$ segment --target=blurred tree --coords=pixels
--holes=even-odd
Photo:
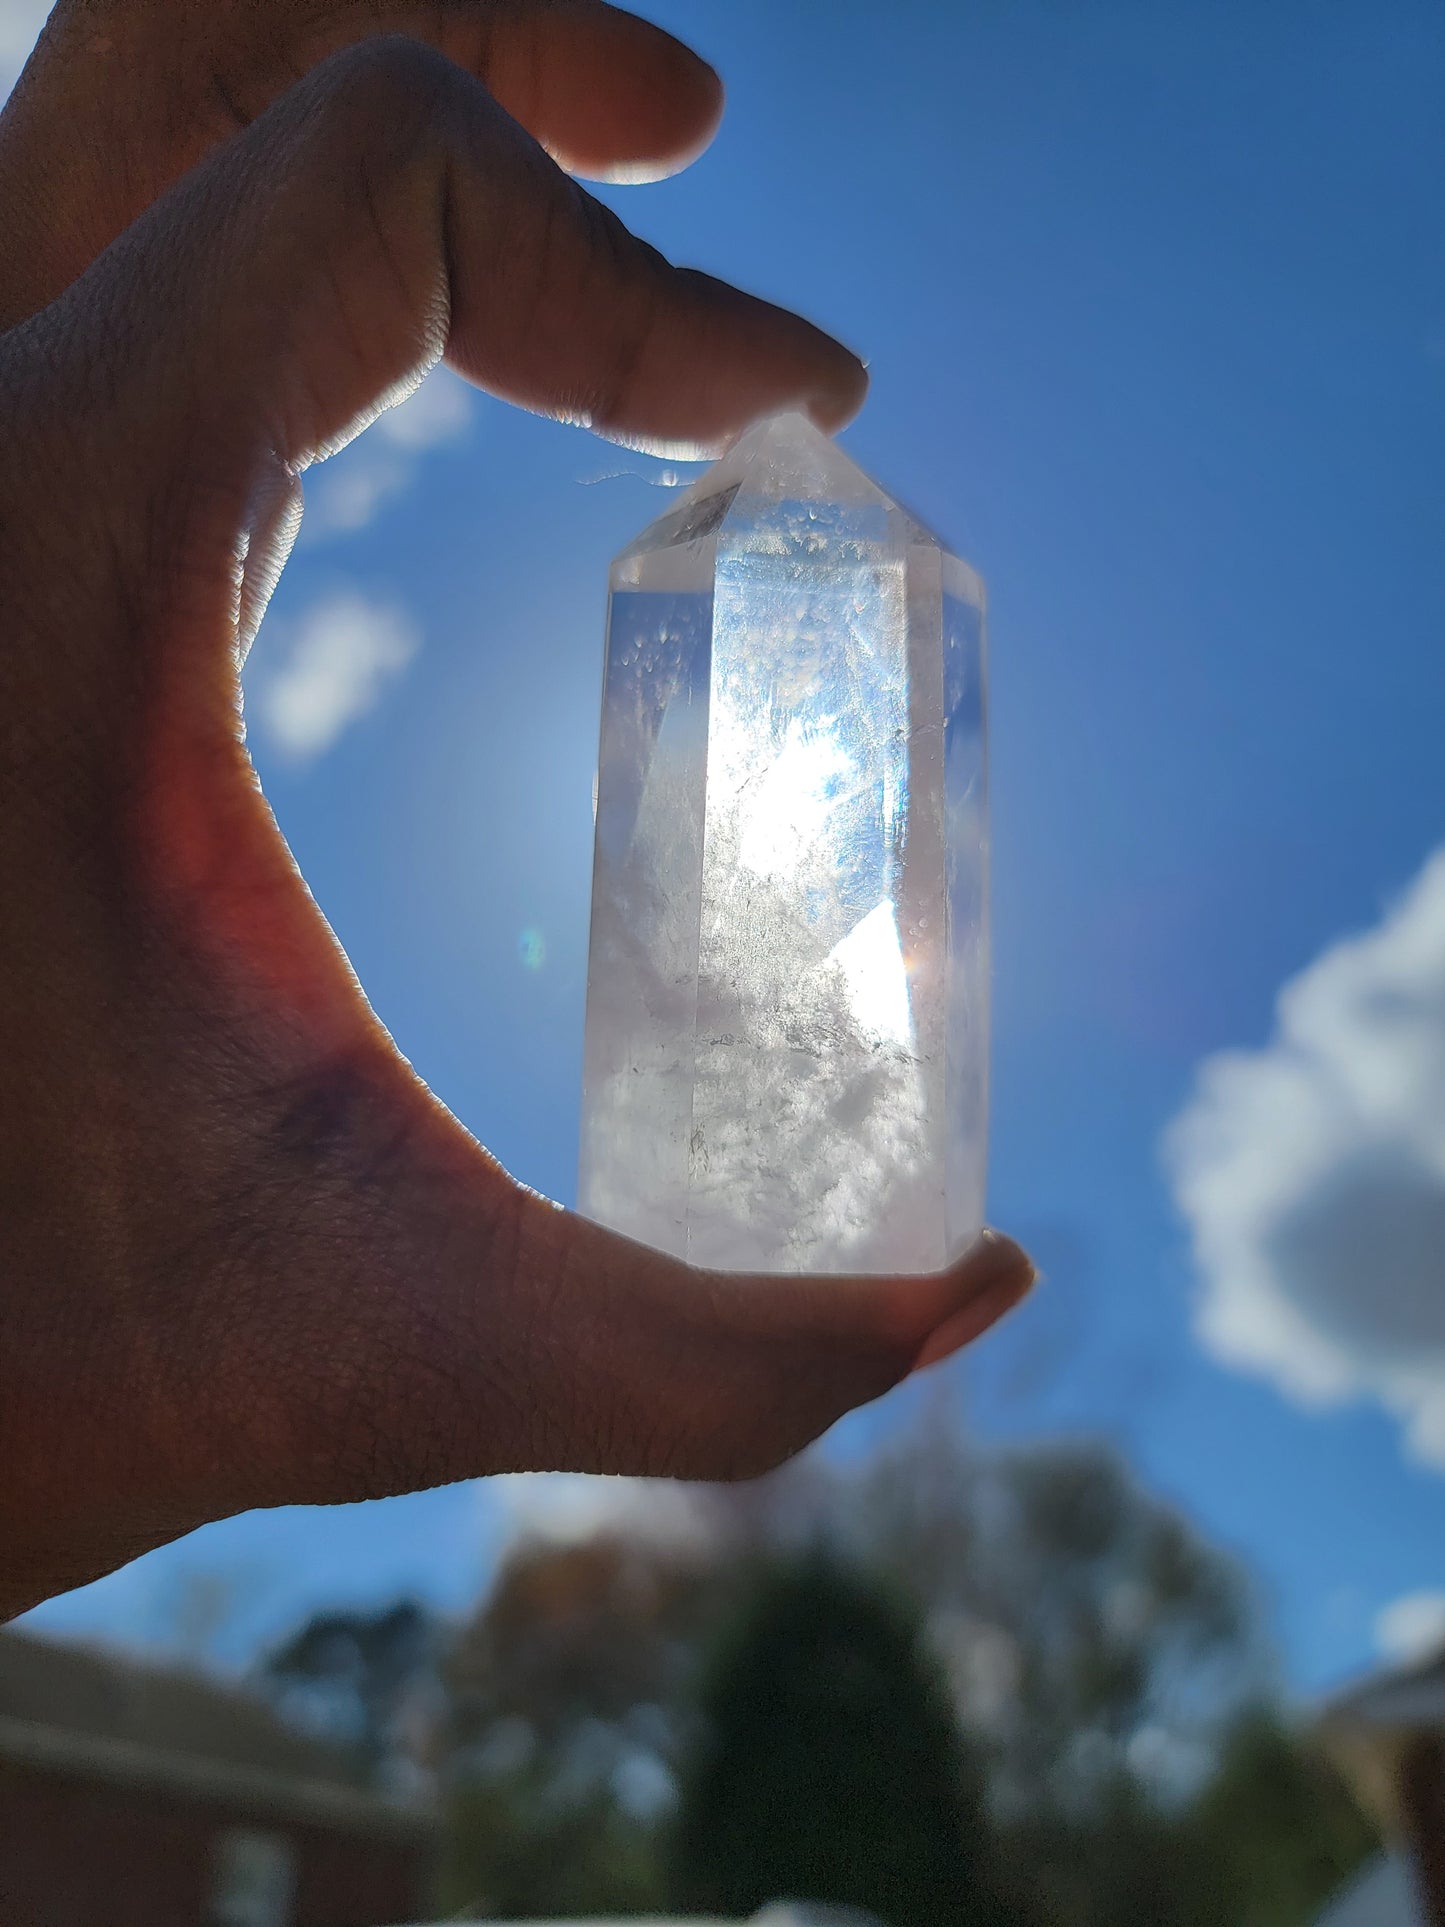
[[[1273,1662],[1258,1635],[1255,1603],[1242,1573],[1166,1505],[1146,1494],[1107,1448],[1055,1446],[980,1458],[947,1411],[934,1408],[903,1448],[874,1463],[845,1518],[849,1544],[863,1557],[911,1584],[925,1605],[966,1723],[987,1746],[994,1799],[1010,1815],[1041,1808],[1075,1815],[1115,1801],[1120,1780],[1140,1775],[1167,1799],[1186,1793],[1207,1771],[1223,1732],[1240,1707],[1269,1689]]]
[[[934,1404],[902,1447],[869,1467],[848,1527],[852,1545],[920,1585],[965,1724],[982,1748],[1009,1882],[1034,1897],[1052,1927],[1303,1927],[1338,1881],[1371,1849],[1370,1829],[1339,1782],[1275,1716],[1257,1711],[1278,1697],[1273,1657],[1260,1635],[1258,1609],[1245,1575],[1169,1507],[1142,1491],[1119,1460],[1103,1446],[1057,1447],[978,1457],[946,1407]]]
[[[773,1571],[722,1639],[700,1694],[705,1729],[684,1779],[675,1850],[676,1898],[686,1906],[743,1917],[775,1899],[822,1901],[865,1908],[894,1927],[963,1927],[1002,1920],[980,1781],[961,1739],[941,1671],[925,1650],[920,1624],[897,1597],[822,1552]]]
[[[1224,1892],[1221,1914],[1236,1927],[1307,1927],[1330,1894],[1381,1844],[1375,1829],[1331,1763],[1266,1705],[1247,1709],[1227,1736],[1216,1772],[1191,1810],[1189,1824],[1207,1859],[1219,1869]]]
[[[1035,1808],[1004,1830],[1003,1854],[1012,1879],[1027,1893],[1047,1927],[1239,1927],[1224,1903],[1227,1890],[1221,1868],[1187,1826],[1181,1812],[1166,1810],[1134,1776],[1125,1774],[1097,1793],[1088,1815],[1070,1815],[1057,1809]]]
[[[656,1825],[628,1810],[605,1784],[561,1794],[549,1772],[530,1765],[463,1777],[450,1789],[439,1905],[449,1915],[515,1918],[636,1916],[659,1912],[663,1903],[663,1865]]]
[[[469,1624],[446,1636],[409,1601],[378,1613],[320,1613],[270,1657],[264,1677],[274,1695],[355,1747],[360,1771],[395,1785],[431,1768],[452,1816],[447,1906],[516,1914],[640,1912],[657,1905],[683,1760],[693,1815],[712,1701],[698,1692],[699,1664],[756,1594],[761,1571],[810,1572],[821,1617],[809,1633],[802,1610],[774,1627],[774,1688],[751,1687],[757,1718],[813,1732],[813,1741],[762,1740],[753,1771],[759,1826],[828,1848],[827,1773],[894,1757],[854,1746],[867,1690],[907,1648],[914,1699],[891,1694],[886,1744],[900,1750],[911,1726],[936,1763],[939,1710],[967,1735],[958,1796],[975,1844],[992,1830],[1000,1895],[992,1920],[1019,1910],[1054,1927],[1304,1927],[1323,1898],[1374,1844],[1343,1786],[1274,1713],[1276,1679],[1249,1586],[1238,1571],[1097,1446],[980,1455],[937,1395],[900,1442],[854,1471],[815,1458],[750,1486],[672,1495],[668,1516],[687,1528],[665,1541],[635,1504],[626,1522],[581,1541],[516,1544]],[[893,1592],[914,1598],[939,1668],[918,1688],[916,1630]],[[908,1783],[903,1767],[880,1771],[857,1798],[860,1817]],[[829,1547],[821,1581],[801,1550],[813,1542]],[[749,1783],[735,1724],[735,1787]],[[819,1667],[830,1638],[848,1663]]]
[[[447,1664],[456,1742],[464,1748],[484,1739],[498,1720],[525,1718],[541,1751],[567,1752],[570,1737],[580,1725],[626,1728],[635,1740],[639,1712],[676,1706],[701,1633],[715,1616],[726,1582],[713,1544],[701,1549],[643,1542],[614,1533],[602,1533],[578,1544],[522,1543],[505,1560],[493,1588],[457,1641]]]
[[[343,1610],[316,1614],[264,1659],[261,1685],[288,1710],[353,1750],[364,1779],[403,1785],[433,1769],[444,1699],[439,1671],[444,1635],[434,1619],[414,1601],[404,1600],[374,1613]]]
[[[597,1916],[646,1912],[661,1901],[659,1834],[675,1794],[672,1772],[695,1654],[729,1587],[713,1548],[642,1543],[614,1531],[579,1543],[522,1543],[506,1558],[493,1589],[455,1643],[445,1670],[451,1701],[448,1856],[442,1900],[451,1908],[530,1916],[584,1912]]]
[[[1036,1808],[1009,1831],[1008,1853],[1015,1870],[1025,1870],[1049,1927],[1142,1927],[1148,1922],[1187,1927],[1309,1927],[1330,1894],[1380,1843],[1334,1770],[1268,1708],[1254,1707],[1241,1714],[1223,1739],[1216,1767],[1203,1785],[1181,1800],[1176,1791],[1163,1799],[1139,1774],[1120,1773],[1087,1813],[1070,1815],[1057,1808]]]

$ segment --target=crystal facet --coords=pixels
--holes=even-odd
[[[979,579],[800,414],[758,425],[617,559],[612,572],[597,798],[579,1207],[594,1219],[694,1262],[737,1271],[921,1271],[944,1266],[981,1229],[985,1156],[987,1019],[986,828],[982,591]]]

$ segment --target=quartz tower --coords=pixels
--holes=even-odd
[[[612,572],[597,799],[579,1203],[590,1217],[701,1265],[763,1271],[920,1271],[942,1267],[974,1240],[982,1225],[987,1095],[987,845],[983,601],[980,579],[799,414],[760,423],[617,559]]]

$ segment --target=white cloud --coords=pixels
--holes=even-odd
[[[471,424],[472,390],[464,380],[445,366],[438,364],[408,397],[379,415],[374,425],[374,433],[400,448],[420,452],[460,438]]]
[[[416,479],[422,457],[431,450],[462,437],[471,423],[472,390],[461,378],[439,364],[406,399],[380,413],[355,440],[308,476],[307,503],[301,539],[309,543],[354,533],[370,524],[382,507],[406,491]]]
[[[1409,890],[1372,930],[1334,945],[1284,987],[1278,999],[1276,1034],[1262,1051],[1221,1053],[1202,1064],[1194,1098],[1168,1134],[1166,1150],[1176,1196],[1190,1227],[1201,1283],[1196,1327],[1203,1344],[1225,1363],[1264,1375],[1301,1403],[1324,1405],[1360,1396],[1375,1398],[1399,1418],[1414,1456],[1445,1471],[1445,851],[1432,855]]]
[[[487,1509],[500,1506],[503,1533],[506,1540],[538,1540],[551,1544],[581,1544],[600,1534],[614,1532],[649,1543],[668,1545],[711,1543],[716,1524],[696,1486],[626,1477],[606,1477],[564,1473],[536,1474],[520,1473],[497,1476],[480,1489]]]
[[[855,1485],[815,1449],[765,1477],[737,1485],[567,1473],[521,1473],[495,1476],[477,1484],[478,1505],[489,1531],[499,1532],[504,1548],[526,1541],[568,1545],[611,1533],[648,1544],[695,1551],[766,1544],[773,1547],[813,1543],[822,1524],[846,1536],[856,1522]]]
[[[355,592],[345,592],[316,604],[297,626],[279,662],[270,647],[261,652],[261,664],[248,683],[247,709],[277,746],[293,760],[307,761],[330,747],[345,729],[374,706],[385,684],[405,669],[420,641],[412,623],[397,610],[368,602]]]
[[[1377,1615],[1374,1628],[1377,1647],[1383,1656],[1396,1663],[1407,1664],[1427,1657],[1445,1645],[1445,1591],[1426,1590],[1403,1595],[1382,1609]]]
[[[387,451],[377,452],[369,442],[362,442],[334,457],[307,492],[302,528],[307,541],[353,533],[369,524],[386,502],[404,491],[413,478],[413,464]]]

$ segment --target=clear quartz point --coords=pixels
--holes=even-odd
[[[579,1196],[581,1211],[623,1233],[705,1266],[768,1272],[916,1272],[942,1267],[974,1240],[982,1224],[987,1102],[987,846],[983,599],[980,579],[799,414],[760,423],[619,557],[612,570],[598,779]]]

